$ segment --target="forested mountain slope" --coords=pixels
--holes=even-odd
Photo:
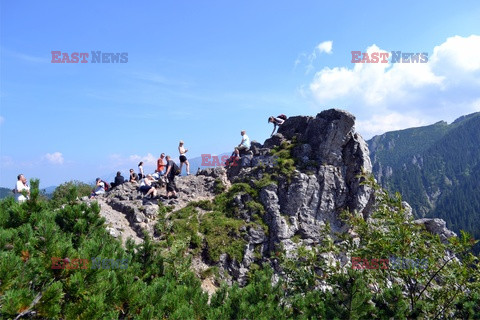
[[[412,206],[414,213],[417,217],[437,217],[445,220],[449,228],[457,232],[462,229],[471,233],[476,238],[480,238],[480,113],[475,113],[459,118],[449,125],[445,122],[441,122],[428,126],[390,132],[375,137],[368,141],[373,168],[373,172],[379,183],[390,191],[399,191],[407,202]]]

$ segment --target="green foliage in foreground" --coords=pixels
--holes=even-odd
[[[205,252],[205,257],[212,263],[219,262],[221,254],[226,253],[229,257],[238,261],[242,261],[246,243],[244,237],[247,225],[253,226],[264,227],[262,216],[265,210],[258,201],[258,191],[245,183],[235,183],[228,191],[216,196],[213,201],[205,200],[190,203],[185,207],[169,214],[161,206],[156,227],[156,231],[159,236],[160,244],[168,248],[175,239],[184,239],[193,255]],[[249,224],[239,216],[239,211],[234,200],[235,196],[248,197],[247,208],[252,213],[252,222]]]
[[[81,197],[90,195],[94,186],[92,186],[79,181],[70,181],[62,184],[57,187],[54,191],[52,195],[52,203],[56,206],[62,205],[62,204],[74,202],[77,198],[81,198]]]
[[[278,257],[286,278],[272,283],[272,270],[266,266],[253,273],[247,286],[243,287],[223,285],[211,298],[201,290],[200,281],[190,270],[189,248],[191,244],[180,236],[170,240],[168,250],[146,237],[144,244],[136,246],[129,241],[125,248],[107,233],[97,205],[70,204],[61,209],[51,210],[52,205],[38,198],[38,182],[32,184],[31,200],[19,205],[10,198],[0,202],[0,319],[13,319],[20,316],[38,319],[293,319],[480,319],[480,281],[477,258],[468,251],[474,242],[466,233],[446,244],[405,219],[399,196],[391,197],[378,190],[378,207],[368,224],[354,214],[345,213],[345,218],[352,226],[352,230],[362,237],[360,242],[345,236],[345,240],[335,243],[325,236],[325,241],[312,250],[300,248],[296,258]],[[410,270],[376,269],[356,270],[327,262],[324,257],[341,253],[367,258],[383,258],[393,256],[428,258],[428,270]],[[51,269],[51,257],[91,259],[95,257],[128,260],[127,269],[92,269],[90,263],[87,269]],[[206,202],[197,203],[188,210],[210,210],[229,203],[219,200],[217,204]],[[255,195],[254,191],[242,186],[238,186],[246,194]],[[445,256],[446,250],[455,254],[460,260]],[[175,213],[187,216],[193,212]]]

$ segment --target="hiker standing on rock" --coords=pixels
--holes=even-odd
[[[177,198],[176,194],[177,188],[175,182],[175,176],[180,173],[180,170],[176,164],[171,158],[168,154],[166,157],[167,164],[165,176],[167,177],[166,194],[167,200],[168,198],[171,193],[173,198]]]
[[[157,161],[157,171],[159,175],[160,176],[161,176],[165,174],[165,165],[164,161],[165,155],[166,154],[162,153],[161,154]]]
[[[139,172],[138,177],[140,179],[144,178],[145,177],[143,167],[143,161],[141,161],[138,165]]]
[[[25,201],[29,198],[30,194],[30,188],[27,184],[27,180],[22,173],[17,176],[17,181],[15,189],[12,191],[14,192],[16,201],[20,203]],[[25,193],[26,195],[23,194]]]
[[[287,118],[286,115],[282,114],[277,117],[270,116],[268,120],[268,123],[272,123],[274,124],[274,128],[271,134],[271,138],[275,132],[275,130],[277,129],[277,125],[278,127],[284,123]]]
[[[184,142],[181,140],[180,139],[178,148],[180,156],[179,155],[180,165],[180,173],[181,173],[184,162],[186,165],[187,176],[188,175],[190,175],[189,168],[189,163],[185,155],[187,151],[189,150],[184,148]]]

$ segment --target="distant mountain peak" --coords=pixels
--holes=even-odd
[[[452,124],[456,124],[464,121],[467,120],[471,119],[475,117],[480,116],[480,112],[476,112],[466,115],[462,116],[456,119]]]

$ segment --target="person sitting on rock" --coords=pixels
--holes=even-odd
[[[142,193],[146,193],[145,196],[146,197],[150,196],[153,198],[157,196],[157,191],[155,187],[153,185],[154,180],[152,176],[153,175],[148,174],[145,178],[141,180],[140,186],[139,189]]]
[[[133,169],[130,169],[130,176],[129,181],[132,183],[137,184],[138,178],[137,174],[135,173]]]
[[[176,167],[178,167],[171,158],[171,157],[167,155],[166,158],[167,164],[166,171],[165,175],[167,179],[166,190],[166,196],[167,200],[170,196],[171,193],[173,198],[177,198],[176,194],[177,190],[176,184],[175,183]]]
[[[125,181],[124,177],[122,176],[120,171],[118,171],[115,177],[114,182],[113,184],[112,182],[112,188],[120,185],[124,183]]]
[[[281,115],[277,117],[270,116],[268,119],[268,123],[272,123],[274,124],[274,128],[272,132],[270,137],[272,137],[275,132],[275,130],[277,129],[277,125],[278,127],[284,123],[286,119],[286,116],[282,115]]]
[[[152,175],[153,179],[158,181],[158,179],[159,181],[162,175],[158,172],[160,171],[156,170],[155,171]]]
[[[98,195],[103,194],[105,194],[105,185],[101,178],[96,178],[96,185],[90,196],[91,199]]]
[[[241,143],[236,147],[234,152],[236,157],[239,158],[240,156],[240,152],[244,153],[249,150],[251,145],[249,137],[247,135],[245,130],[242,130],[241,132],[242,138]]]

